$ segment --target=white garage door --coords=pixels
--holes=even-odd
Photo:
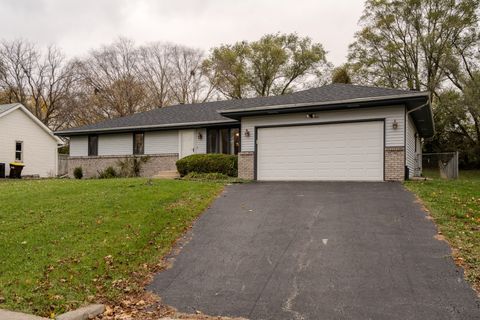
[[[383,180],[384,140],[384,126],[382,121],[364,122],[283,127],[259,128],[257,132],[257,180],[338,180],[379,181]]]

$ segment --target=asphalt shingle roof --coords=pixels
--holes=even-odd
[[[11,109],[19,105],[18,103],[13,103],[11,104],[4,104],[0,105],[0,115],[5,112],[6,112]]]
[[[132,128],[150,126],[159,126],[205,122],[230,122],[235,123],[235,120],[219,115],[218,110],[241,109],[264,107],[270,106],[309,103],[324,103],[359,99],[406,95],[413,95],[412,91],[342,84],[332,84],[324,86],[301,91],[286,95],[243,99],[218,101],[192,104],[170,106],[128,116],[104,121],[99,123],[57,132],[63,135],[69,132],[73,132],[102,130],[120,128]]]

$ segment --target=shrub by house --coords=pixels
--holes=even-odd
[[[181,159],[176,162],[177,169],[181,176],[184,176],[188,174],[193,172],[200,173],[219,173],[227,175],[227,176],[236,177],[238,173],[238,160],[237,156],[233,155],[219,154],[194,154]]]

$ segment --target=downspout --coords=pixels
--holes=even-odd
[[[427,102],[417,107],[406,112],[405,117],[405,165],[408,165],[406,164],[407,150],[406,141],[407,141],[406,137],[407,127],[406,129],[409,114],[416,111],[421,109],[429,105],[429,101],[427,101]],[[417,134],[415,134],[415,146],[417,143]],[[420,139],[420,148],[422,151],[423,147]],[[412,174],[415,174],[415,169],[414,167],[414,173]],[[422,167],[423,169],[423,166]]]
[[[426,103],[415,108],[411,110],[407,111],[406,115],[410,115],[409,114],[423,108],[424,107],[429,105],[429,102]]]
[[[406,112],[406,116],[407,116],[411,113],[421,109],[429,105],[430,103],[430,99],[429,101],[413,109]],[[431,114],[432,118],[432,124],[433,122],[433,114]],[[431,138],[427,138],[427,140],[432,139],[433,137]]]
[[[407,168],[407,136],[406,138],[407,132],[407,127],[409,114],[410,114],[427,106],[428,106],[430,101],[428,100],[427,102],[413,109],[406,111],[405,115],[404,126],[404,158],[405,168]],[[415,134],[415,146],[417,143],[417,137]],[[415,170],[414,167],[413,170]],[[408,179],[407,176],[406,179]],[[414,171],[413,174],[414,176]]]

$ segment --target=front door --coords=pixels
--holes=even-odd
[[[181,158],[185,157],[194,153],[194,145],[195,133],[194,129],[191,129],[187,130],[183,130],[179,131],[179,149],[180,151],[179,158]]]

